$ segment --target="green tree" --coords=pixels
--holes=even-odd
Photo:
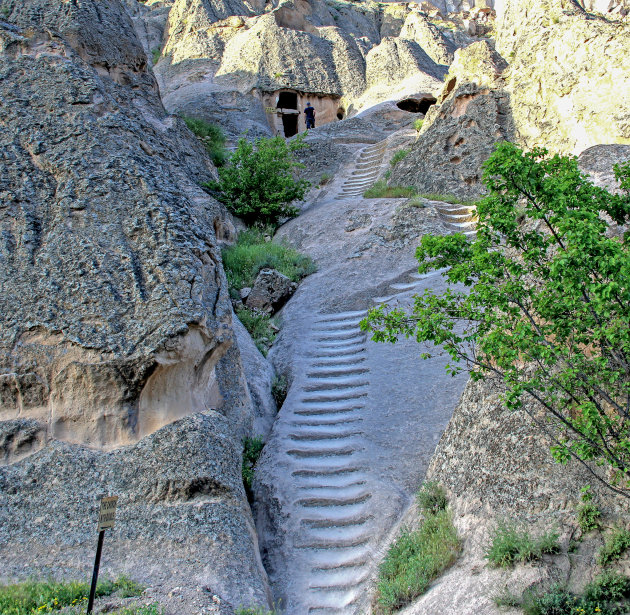
[[[552,156],[540,148],[526,154],[510,143],[501,143],[484,166],[484,181],[490,194],[478,204],[477,238],[470,242],[461,234],[444,237],[424,236],[417,252],[421,273],[444,267],[448,290],[439,295],[429,291],[415,298],[411,312],[383,307],[371,310],[361,327],[372,332],[374,340],[395,342],[401,335],[442,346],[453,360],[447,368],[452,374],[468,367],[474,380],[497,376],[505,385],[504,401],[509,409],[524,408],[552,440],[552,456],[562,464],[575,457],[613,490],[630,498],[630,275],[629,232],[611,223],[626,224],[630,219],[630,163],[615,166],[615,175],[620,182],[621,194],[613,194],[592,184],[578,169],[576,158]]]
[[[226,205],[229,210],[249,224],[259,223],[276,225],[281,217],[295,217],[299,211],[291,202],[303,199],[311,183],[303,179],[296,179],[294,170],[305,167],[295,159],[294,153],[307,145],[299,138],[288,142],[281,136],[271,138],[258,138],[254,144],[241,137],[236,149],[231,156],[228,165],[219,169],[219,181],[206,184],[210,189],[215,192],[217,199]]]

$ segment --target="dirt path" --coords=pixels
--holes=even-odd
[[[440,274],[418,275],[413,252],[425,232],[452,233],[448,216],[429,202],[425,208],[408,207],[403,199],[363,199],[360,195],[378,176],[386,146],[385,142],[358,149],[349,165],[338,175],[323,199],[281,229],[280,235],[317,260],[319,271],[307,279],[283,311],[283,330],[271,356],[278,370],[289,375],[290,388],[258,467],[257,515],[262,551],[276,598],[288,614],[364,614],[368,607],[376,565],[423,478],[430,457],[464,387],[466,376],[452,378],[446,374],[444,356],[421,362],[418,344],[408,341],[394,346],[371,343],[359,329],[359,321],[376,302],[406,304],[414,293],[444,285]]]

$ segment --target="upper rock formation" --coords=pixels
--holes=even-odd
[[[293,92],[313,103],[320,118],[319,124],[342,118],[360,108],[407,93],[438,91],[448,63],[461,42],[430,22],[426,15],[405,5],[396,10],[371,3],[354,4],[319,0],[278,0],[272,3],[250,2],[229,2],[211,3],[207,0],[175,0],[168,16],[160,58],[154,67],[165,105],[170,111],[194,115],[219,122],[233,136],[249,129],[250,135],[264,134],[284,128],[270,117],[283,107],[279,98],[282,92]],[[294,101],[290,113],[302,110]],[[284,135],[292,134],[285,124]],[[299,130],[305,129],[302,121]]]

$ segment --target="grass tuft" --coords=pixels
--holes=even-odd
[[[224,133],[220,126],[203,120],[183,115],[182,118],[191,132],[200,139],[216,167],[222,166],[226,163],[229,155],[226,146],[226,138]]]
[[[442,501],[442,489],[433,483],[427,483],[418,494],[419,505],[425,510],[426,517],[417,530],[403,532],[389,549],[379,569],[376,599],[376,612],[388,615],[408,604],[427,590],[431,582],[453,563],[459,554],[460,542],[449,511],[445,509],[446,503]]]
[[[487,550],[485,556],[492,566],[508,568],[519,562],[525,562],[539,559],[544,553],[555,553],[559,551],[558,537],[557,533],[547,533],[537,539],[532,539],[526,531],[520,530],[514,525],[509,523],[500,523],[496,529],[491,544]]]
[[[34,580],[0,587],[0,614],[5,615],[33,615],[55,611],[67,607],[79,606],[86,602],[89,594],[90,586],[89,582],[71,581],[64,582],[48,581],[37,581]],[[141,595],[143,587],[124,576],[114,581],[105,580],[98,583],[96,591],[96,597],[108,596],[117,593],[122,598]]]
[[[456,196],[451,194],[431,193],[425,193],[423,194],[419,194],[418,196],[425,199],[433,201],[439,201],[451,204],[459,204],[467,206],[472,206],[476,204],[476,200],[468,200],[462,199]]]
[[[630,546],[630,532],[624,528],[618,527],[613,529],[612,533],[607,536],[605,540],[605,543],[600,550],[597,558],[598,564],[605,566],[619,559]]]
[[[248,438],[243,439],[243,450],[242,473],[243,482],[248,498],[251,502],[252,492],[252,487],[254,476],[254,472],[256,465],[264,447],[264,442],[262,438],[258,437]]]
[[[416,119],[413,124],[414,127],[417,132],[421,132],[420,131],[423,125],[423,119]]]
[[[240,233],[235,244],[224,249],[222,253],[224,266],[230,287],[238,289],[252,286],[260,270],[267,267],[275,269],[295,282],[316,271],[316,267],[312,259],[280,243],[265,240],[265,234],[271,235],[260,228],[252,228]]]
[[[384,180],[379,180],[371,187],[366,190],[363,194],[364,198],[407,198],[416,196],[417,192],[415,188],[410,186],[406,187],[398,186],[388,186]]]
[[[409,149],[404,148],[399,150],[393,155],[393,156],[390,161],[391,168],[392,167],[394,167],[409,154]]]
[[[263,356],[267,356],[269,350],[273,344],[278,328],[274,326],[271,317],[267,314],[246,308],[242,308],[237,310],[236,314],[251,336],[256,346]]]
[[[444,488],[436,482],[430,481],[432,482],[427,482],[422,486],[417,495],[418,506],[424,515],[433,514],[446,510],[448,502]]]
[[[274,399],[276,403],[278,409],[280,409],[284,402],[286,398],[288,391],[288,382],[284,376],[275,376],[272,381],[271,392]]]

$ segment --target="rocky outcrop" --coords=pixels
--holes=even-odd
[[[473,84],[467,84],[456,89],[436,111],[432,122],[414,143],[409,154],[395,166],[391,174],[390,183],[394,185],[413,185],[420,193],[449,194],[465,199],[473,199],[484,193],[481,166],[492,152],[496,141],[510,139],[512,134],[509,98],[504,92],[478,87]]]
[[[297,284],[293,282],[286,276],[274,269],[264,268],[258,274],[255,280],[254,284],[245,301],[248,308],[270,313],[278,311],[297,289]]]
[[[567,0],[551,0],[540,2],[506,0],[497,12],[497,51],[511,63],[505,75],[513,112],[517,139],[527,147],[542,146],[556,152],[578,154],[588,147],[602,143],[630,144],[630,77],[626,61],[630,36],[630,26],[626,23],[589,15],[576,4]]]
[[[429,615],[433,613],[472,615],[498,615],[504,611],[496,606],[493,598],[506,588],[517,596],[526,588],[537,585],[567,584],[574,590],[581,590],[595,573],[594,557],[602,538],[593,534],[582,538],[577,553],[567,553],[569,539],[581,537],[575,518],[580,500],[580,487],[590,483],[606,524],[624,516],[625,498],[614,499],[578,462],[560,466],[552,460],[546,438],[525,412],[508,410],[501,400],[502,388],[496,381],[483,382],[469,382],[432,458],[426,478],[440,483],[447,489],[458,532],[463,541],[463,552],[455,566],[446,572],[428,592],[403,612],[407,615]],[[509,520],[522,526],[533,536],[552,531],[559,533],[563,552],[536,565],[521,564],[509,570],[489,568],[484,555],[497,522]],[[413,510],[410,519],[418,512]]]
[[[0,463],[8,464],[0,472],[0,555],[3,575],[21,577],[53,571],[60,576],[76,576],[89,557],[85,551],[97,493],[110,492],[121,494],[121,529],[112,536],[110,571],[126,571],[150,585],[189,577],[218,588],[229,602],[266,604],[266,580],[259,559],[249,510],[240,481],[241,437],[251,434],[256,416],[231,324],[233,319],[217,238],[230,239],[235,233],[229,214],[198,187],[217,175],[202,146],[179,119],[166,114],[156,94],[155,83],[131,21],[119,1],[62,3],[33,0],[3,3],[8,23],[0,22],[0,286]],[[38,516],[50,499],[59,508],[44,524]],[[185,591],[198,592],[193,582]]]
[[[277,131],[272,115],[277,111],[268,96],[284,91],[321,97],[322,109],[312,100],[321,121],[337,121],[370,105],[402,95],[421,91],[436,92],[441,86],[441,79],[458,43],[455,36],[432,23],[416,9],[404,5],[399,8],[369,4],[358,5],[326,3],[321,0],[283,0],[265,5],[259,2],[225,2],[211,3],[207,0],[176,0],[169,14],[161,56],[154,69],[167,110],[219,121],[232,138],[247,129],[252,137]],[[341,98],[343,110],[324,119],[326,100]],[[151,10],[144,17],[150,18]]]
[[[105,493],[119,496],[115,528],[107,533],[101,568],[102,576],[126,574],[138,582],[151,587],[155,598],[172,614],[191,615],[211,606],[213,592],[235,607],[267,603],[266,579],[259,561],[257,541],[241,478],[240,444],[235,438],[230,420],[217,412],[210,411],[184,418],[165,427],[134,445],[111,452],[102,452],[58,442],[17,463],[0,468],[0,524],[1,578],[27,578],[32,575],[53,574],[57,577],[84,579],[95,548],[99,497]]]

